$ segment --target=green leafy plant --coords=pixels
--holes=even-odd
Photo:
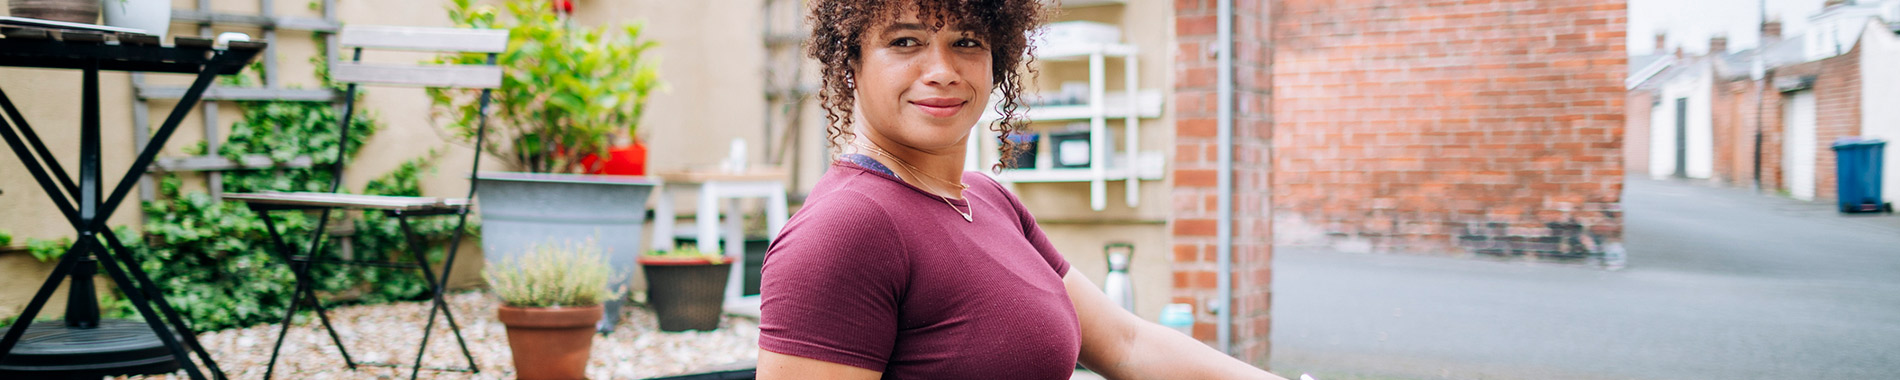
[[[451,21],[462,27],[505,29],[511,31],[508,49],[496,58],[504,73],[502,85],[493,91],[493,116],[485,143],[478,149],[510,161],[516,170],[542,173],[582,171],[577,162],[587,155],[605,155],[617,136],[634,137],[650,93],[662,87],[655,59],[646,53],[657,43],[641,39],[642,25],[576,28],[559,19],[543,0],[509,0],[505,3],[509,17],[505,22],[491,5],[474,6],[471,0],[455,0],[448,10]],[[429,89],[436,115],[449,120],[449,129],[459,137],[473,142],[478,132],[478,89]],[[486,64],[486,54],[461,54],[439,58],[440,63]]]
[[[0,247],[7,246],[11,245],[12,241],[12,236],[8,233],[4,231],[0,231]]]
[[[59,259],[72,244],[71,238],[57,238],[53,239],[26,239],[26,248],[29,254],[37,260],[43,262],[51,262]],[[122,233],[119,236],[129,236]]]
[[[484,269],[483,274],[494,292],[509,306],[530,307],[592,306],[601,303],[609,294],[608,283],[610,270],[600,247],[591,239],[582,243],[538,244],[522,255],[505,259]]]
[[[705,260],[710,264],[715,265],[724,263],[728,258],[720,253],[718,250],[704,251],[699,250],[696,245],[680,245],[669,251],[663,251],[657,250],[649,251],[643,255],[647,257],[670,259],[701,259]]]

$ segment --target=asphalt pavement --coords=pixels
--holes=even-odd
[[[1630,178],[1625,190],[1627,268],[1611,271],[1584,265],[1514,262],[1440,256],[1344,253],[1319,248],[1279,247],[1275,249],[1272,369],[1290,376],[1309,371],[1321,379],[1900,379],[1900,215],[1845,216],[1828,205],[1697,183]]]

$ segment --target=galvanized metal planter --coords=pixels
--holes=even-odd
[[[644,284],[636,258],[643,251],[642,238],[648,198],[657,183],[644,177],[500,172],[482,172],[475,181],[480,190],[477,204],[482,220],[481,234],[484,257],[490,263],[524,254],[532,245],[593,239],[604,251],[612,268],[611,287],[616,294],[604,304],[604,318],[596,325],[600,332],[610,332],[619,319],[619,312],[634,284]]]

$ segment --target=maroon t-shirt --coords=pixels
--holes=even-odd
[[[990,178],[979,173],[964,173],[965,200],[949,200],[959,209],[973,209],[974,222],[967,222],[942,199],[885,173],[839,162],[821,179],[803,207],[771,244],[762,269],[762,310],[760,347],[768,351],[881,371],[885,378],[1010,379],[1070,379],[1079,353],[1079,325],[1062,280],[1070,265],[1057,253],[1019,200]]]

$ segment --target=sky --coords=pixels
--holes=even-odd
[[[1680,46],[1688,53],[1702,53],[1707,51],[1709,37],[1723,32],[1729,37],[1729,51],[1737,51],[1755,47],[1759,38],[1759,25],[1764,4],[1769,18],[1782,20],[1784,36],[1795,36],[1807,28],[1807,17],[1819,11],[1825,0],[1628,0],[1627,51],[1632,55],[1650,54],[1655,48],[1655,34],[1667,32],[1668,51]]]

